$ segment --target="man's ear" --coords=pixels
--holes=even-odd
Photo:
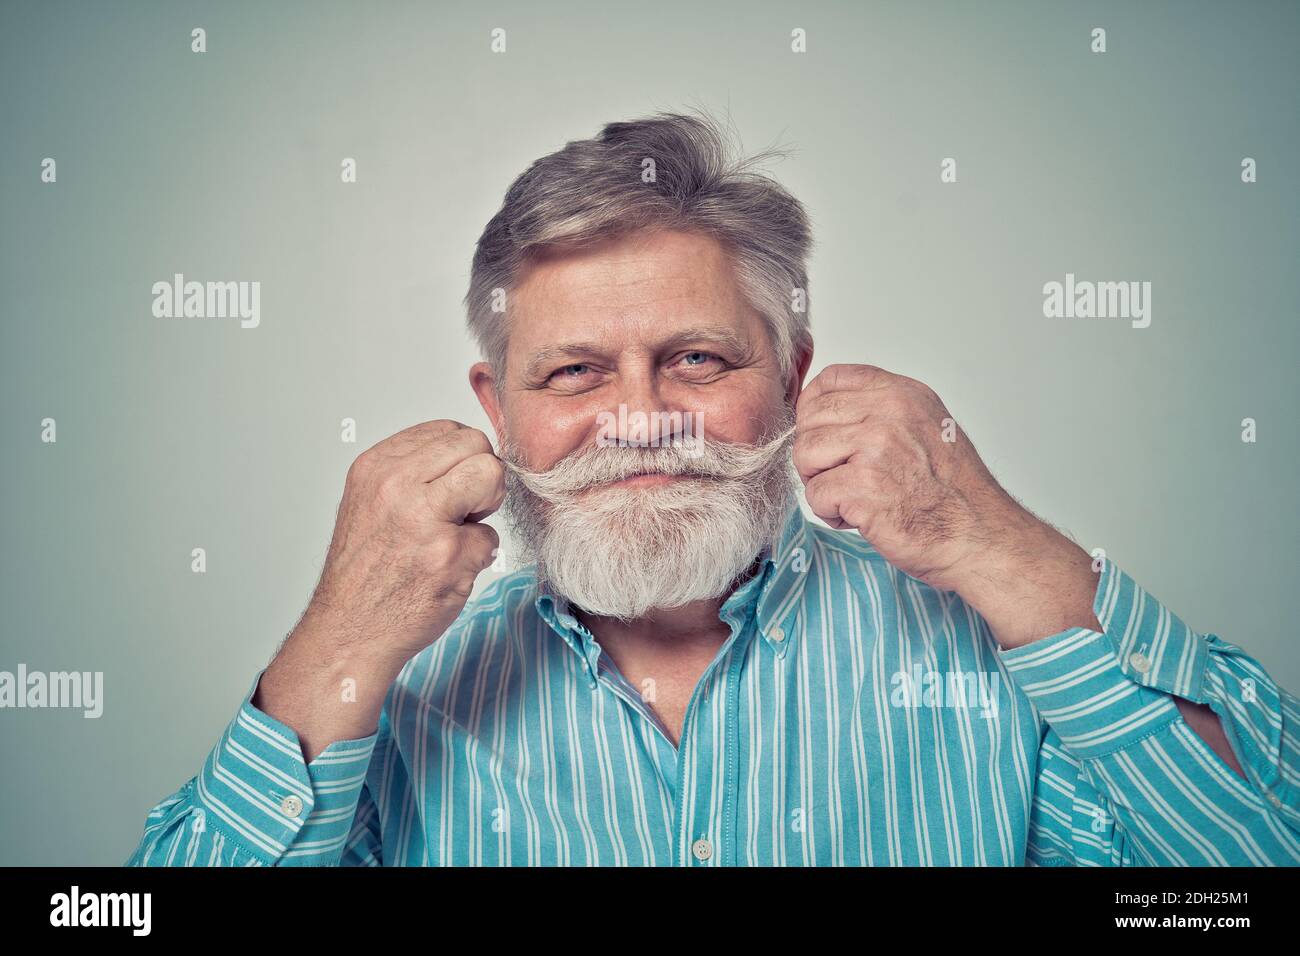
[[[495,431],[497,448],[501,448],[504,440],[504,418],[498,394],[496,379],[492,366],[486,362],[477,362],[469,369],[469,382]]]
[[[786,399],[791,408],[795,407],[802,390],[806,376],[811,366],[813,355],[813,346],[811,342],[798,351],[790,373],[790,378],[787,384]]]

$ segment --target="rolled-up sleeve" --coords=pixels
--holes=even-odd
[[[1300,703],[1243,650],[1213,635],[1194,632],[1111,562],[1103,558],[1093,610],[1102,629],[1073,628],[1029,644],[998,652],[1012,677],[1041,714],[1046,725],[1040,752],[1030,830],[1030,862],[1047,864],[1228,866],[1300,864]],[[1184,721],[1174,697],[1209,706],[1219,718],[1232,750],[1248,778],[1244,780]]]
[[[379,731],[363,738],[333,742],[307,764],[297,734],[290,728],[251,704],[263,672],[258,672],[237,713],[207,757],[199,773],[154,807],[147,817],[142,839],[127,866],[330,866],[345,863],[367,864],[378,860],[378,845],[361,844],[378,839],[371,827],[353,832],[353,821],[374,818],[366,786],[366,776]]]

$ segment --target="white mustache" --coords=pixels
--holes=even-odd
[[[769,467],[778,456],[789,450],[796,426],[792,425],[770,439],[757,445],[721,442],[703,437],[687,439],[681,445],[671,444],[653,447],[615,445],[603,447],[590,445],[568,456],[546,471],[533,471],[517,463],[511,449],[506,449],[501,459],[509,472],[533,494],[551,503],[567,502],[591,487],[647,473],[721,480],[737,480],[755,476]]]

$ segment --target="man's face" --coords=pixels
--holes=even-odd
[[[498,382],[484,362],[471,370],[471,382],[495,425],[503,457],[527,470],[507,475],[506,514],[526,553],[556,590],[592,613],[631,619],[661,608],[722,596],[774,538],[791,499],[793,482],[786,439],[772,439],[793,429],[793,405],[810,356],[800,355],[784,380],[764,322],[739,291],[730,262],[718,242],[697,234],[659,230],[551,255],[530,264],[508,304],[509,346],[504,373]],[[662,430],[637,433],[636,418],[657,420]]]
[[[766,326],[742,295],[721,244],[696,233],[661,231],[612,240],[583,250],[549,255],[527,268],[508,305],[510,333],[504,381],[498,383],[501,406],[496,430],[507,433],[529,467],[541,471],[578,449],[597,442],[599,412],[617,413],[621,404],[631,413],[689,412],[711,438],[725,442],[753,443],[777,414],[790,388],[783,380]],[[672,480],[662,476],[627,479],[626,485]]]

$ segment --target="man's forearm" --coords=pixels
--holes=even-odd
[[[359,739],[374,734],[386,695],[405,662],[398,659],[365,660],[336,651],[323,626],[308,617],[295,629],[264,673],[252,700],[254,706],[293,729],[298,734],[305,762],[309,763],[334,741]]]
[[[1097,582],[1089,554],[1058,531],[1026,514],[988,553],[984,561],[972,562],[957,588],[963,599],[981,614],[1002,649],[1018,647],[1074,627],[1102,629],[1093,611]]]

